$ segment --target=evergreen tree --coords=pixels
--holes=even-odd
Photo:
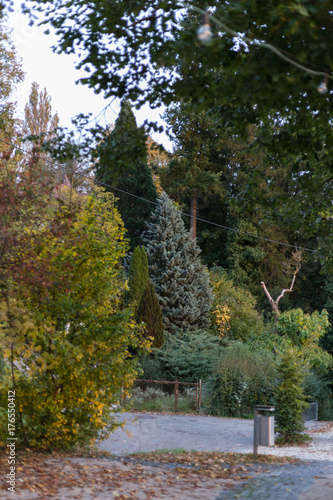
[[[152,282],[148,280],[145,288],[141,296],[141,297],[136,314],[136,321],[139,323],[143,321],[145,323],[147,336],[153,337],[153,347],[160,348],[163,344],[164,340],[164,336],[163,313]]]
[[[104,139],[98,147],[99,162],[96,171],[96,178],[104,183],[112,185],[116,185],[120,175],[128,173],[137,164],[135,163],[142,161],[146,162],[147,157],[146,136],[144,129],[137,126],[136,120],[130,104],[126,99],[122,103],[120,111],[113,130],[106,132]]]
[[[132,256],[130,264],[129,273],[129,284],[130,292],[129,290],[130,300],[138,304],[140,300],[149,279],[148,266],[148,259],[144,247],[135,247]]]
[[[223,196],[223,189],[220,181],[223,153],[222,142],[216,130],[216,124],[205,112],[197,113],[190,111],[190,107],[182,102],[169,108],[165,116],[169,129],[169,135],[174,141],[174,155],[166,168],[161,171],[162,184],[171,196],[184,203],[190,202],[191,210],[191,226],[193,240],[196,236],[198,202],[206,202],[209,197],[213,195],[219,198]]]
[[[124,101],[113,131],[106,136],[98,148],[99,161],[96,172],[96,179],[106,185],[106,191],[112,191],[111,185],[118,188],[117,195],[119,199],[117,206],[127,231],[132,249],[142,243],[141,235],[145,227],[145,222],[150,216],[153,209],[153,204],[140,198],[155,202],[157,198],[157,193],[153,182],[152,175],[147,163],[147,157],[146,136],[143,128],[137,126],[133,112],[128,101]],[[125,193],[134,193],[135,197],[131,196]]]
[[[141,236],[145,229],[145,223],[149,218],[154,208],[153,204],[141,199],[122,193],[117,193],[118,199],[117,208],[121,214],[123,222],[127,230],[127,238],[129,236],[131,248],[142,244]],[[157,198],[157,192],[154,185],[151,172],[146,162],[140,161],[133,166],[127,173],[120,176],[117,183],[117,187],[127,192],[146,199],[155,202]]]
[[[209,313],[212,302],[212,294],[209,284],[208,271],[201,262],[199,256],[200,250],[195,240],[192,240],[191,232],[187,231],[179,212],[174,206],[171,200],[166,194],[162,194],[159,198],[158,206],[152,222],[148,224],[144,237],[145,246],[148,257],[150,275],[163,311],[165,329],[171,333],[177,327],[193,331],[207,327],[209,319]]]

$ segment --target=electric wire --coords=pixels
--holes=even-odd
[[[196,216],[196,220],[229,231],[241,234],[245,236],[288,247],[313,253],[315,253],[316,249],[311,249],[267,238],[249,233],[233,228]],[[158,203],[143,197],[116,187],[80,173],[75,173],[76,176],[95,182],[99,186],[108,188],[121,193],[148,203],[158,206]],[[0,138],[0,142],[1,142],[16,149],[26,154],[30,152],[18,146],[7,142]],[[37,158],[53,166],[57,164],[56,162],[40,156],[36,155]],[[183,212],[177,209],[182,216],[192,218],[191,214]],[[65,166],[64,171],[68,173],[73,172]],[[64,164],[60,164],[63,168]]]

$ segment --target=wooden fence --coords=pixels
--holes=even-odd
[[[197,383],[179,382],[178,380],[174,381],[155,380],[141,379],[135,379],[135,382],[153,383],[160,384],[174,384],[174,408],[176,413],[178,410],[178,408],[179,386],[183,385],[184,386],[191,386],[196,387],[195,404],[195,408],[196,410],[201,408],[202,388],[202,382],[200,379]]]

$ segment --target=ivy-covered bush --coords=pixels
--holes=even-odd
[[[257,352],[249,345],[240,342],[236,342],[225,348],[220,356],[217,369],[207,385],[208,399],[207,410],[210,414],[219,416],[245,418],[253,416],[253,406],[256,404],[272,404],[274,397],[274,389],[276,382],[276,373],[273,355],[268,351]]]

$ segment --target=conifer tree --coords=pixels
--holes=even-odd
[[[146,161],[147,156],[146,137],[145,130],[141,127],[137,126],[136,120],[129,101],[123,100],[120,111],[114,127],[112,131],[106,133],[104,139],[98,147],[99,161],[96,172],[96,178],[104,183],[112,185],[116,185],[120,175],[125,174],[134,167],[137,162]]]
[[[162,309],[166,331],[173,332],[178,327],[192,331],[205,328],[209,320],[209,313],[212,302],[212,294],[209,284],[208,271],[199,258],[200,250],[196,242],[191,236],[191,232],[187,231],[180,214],[169,197],[164,193],[159,197],[157,210],[152,217],[152,222],[147,225],[147,229],[143,237],[148,257],[150,276]]]
[[[301,442],[306,440],[305,436],[301,434],[304,429],[304,423],[302,415],[307,406],[302,386],[304,382],[305,372],[300,359],[294,349],[291,348],[280,357],[278,365],[279,381],[276,398],[276,420],[277,424],[276,429],[279,433],[281,442],[286,443]]]
[[[130,244],[131,248],[142,244],[141,236],[145,229],[145,224],[154,209],[154,205],[144,200],[136,197],[144,198],[155,202],[157,198],[157,192],[152,179],[152,174],[146,162],[140,161],[133,166],[130,170],[118,178],[117,187],[127,192],[135,195],[135,197],[122,193],[117,193],[118,199],[117,207],[121,215],[127,232],[127,236],[130,240]]]
[[[147,163],[146,135],[143,128],[137,126],[135,118],[129,102],[125,100],[122,104],[120,112],[112,132],[105,136],[98,149],[99,160],[96,172],[96,179],[105,185],[107,191],[112,191],[112,186],[118,188],[117,194],[118,198],[117,208],[121,214],[130,242],[131,249],[142,244],[141,235],[145,228],[145,221],[149,218],[154,206],[148,201],[143,200],[157,201],[157,192],[153,182],[152,175]],[[136,195],[131,196],[125,193]]]
[[[153,338],[153,347],[160,348],[163,344],[164,340],[164,336],[163,313],[153,285],[150,279],[148,280],[145,288],[141,296],[141,297],[136,314],[136,321],[139,323],[144,322],[146,326],[146,335]]]
[[[196,236],[198,202],[206,201],[213,195],[221,199],[224,191],[221,181],[221,170],[223,166],[223,159],[226,152],[214,120],[204,112],[199,113],[193,112],[187,104],[182,102],[170,107],[164,116],[169,128],[169,136],[173,139],[174,147],[174,154],[166,169],[161,171],[161,181],[167,192],[177,200],[187,203],[190,199],[192,239]]]
[[[147,255],[143,246],[141,247],[137,246],[134,250],[131,259],[129,271],[129,276],[130,300],[135,302],[138,304],[140,300],[149,279],[148,268],[148,260]]]

